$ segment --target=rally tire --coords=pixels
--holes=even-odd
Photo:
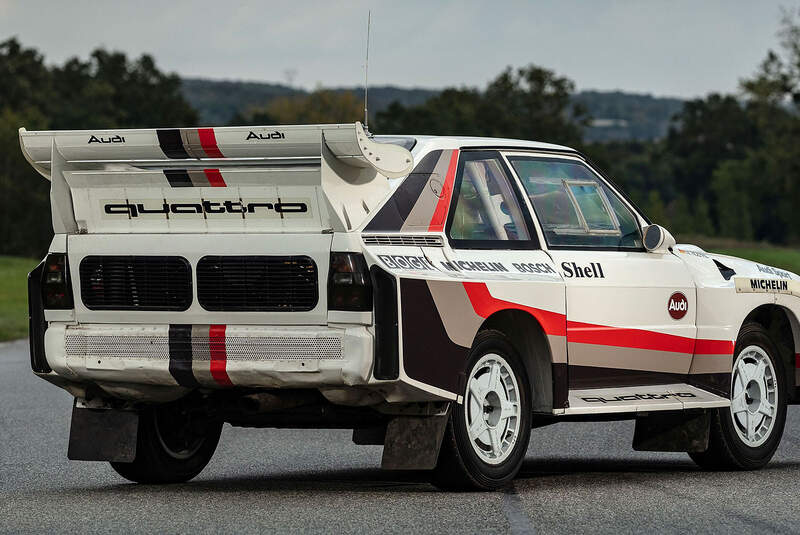
[[[179,483],[188,481],[198,475],[206,466],[215,452],[222,431],[222,422],[211,420],[201,415],[190,413],[178,406],[165,406],[140,412],[136,456],[133,462],[127,463],[111,462],[111,466],[120,475],[127,480],[138,483],[155,484]]]
[[[496,490],[510,485],[521,467],[529,442],[532,416],[529,380],[520,356],[503,333],[493,330],[481,331],[477,336],[466,365],[466,377],[462,404],[453,403],[436,467],[432,474],[432,484],[444,490]],[[492,460],[487,457],[494,451],[493,447],[486,446],[487,452],[477,447],[482,442],[471,436],[467,420],[475,417],[475,411],[470,411],[470,402],[475,407],[475,399],[470,397],[470,379],[477,366],[493,361],[500,365],[507,385],[501,388],[508,397],[505,403],[510,404],[512,390],[516,391],[516,421],[515,425],[506,424],[503,428],[507,438],[513,436],[513,445]],[[493,409],[486,413],[491,417]]]
[[[774,393],[771,397],[773,420],[768,422],[762,415],[759,420],[759,428],[765,430],[762,437],[753,433],[752,439],[742,423],[752,416],[738,411],[739,418],[733,414],[740,408],[732,401],[732,406],[714,410],[712,414],[708,449],[704,452],[689,453],[690,457],[702,468],[708,470],[754,470],[765,466],[772,458],[780,442],[785,424],[787,408],[785,370],[776,347],[763,327],[756,323],[748,323],[741,329],[734,352],[734,368],[732,373],[731,398],[736,399],[736,390],[741,390],[747,381],[743,380],[738,388],[736,384],[742,374],[737,374],[737,363],[748,359],[754,363],[761,359],[770,372],[765,375],[772,377],[760,383],[774,386]],[[757,396],[763,395],[759,386],[754,384],[756,396],[744,398],[753,406]]]

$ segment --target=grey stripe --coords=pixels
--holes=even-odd
[[[692,354],[643,349],[568,342],[568,358],[570,366],[582,366],[621,369],[666,373],[687,374],[692,360]]]
[[[188,174],[192,183],[193,187],[210,187],[210,183],[203,170],[188,170]]]
[[[452,151],[448,150],[443,152],[435,166],[434,171],[429,177],[416,202],[401,228],[402,231],[427,231],[439,200],[437,193],[441,194],[452,154]]]

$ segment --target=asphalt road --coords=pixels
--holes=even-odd
[[[188,484],[168,486],[141,486],[125,482],[104,463],[71,462],[65,459],[71,400],[66,393],[34,377],[28,368],[27,343],[0,344],[0,532],[94,532],[157,533],[250,532],[556,533],[709,532],[763,533],[800,532],[800,407],[791,407],[783,442],[771,464],[763,471],[743,473],[703,473],[683,454],[640,453],[630,450],[633,423],[560,424],[536,430],[522,471],[511,490],[498,493],[440,493],[419,474],[383,473],[379,468],[381,447],[352,445],[349,431],[262,430],[225,428],[215,457],[200,476]]]

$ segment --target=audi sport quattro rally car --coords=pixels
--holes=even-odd
[[[136,482],[182,482],[197,475],[213,455],[224,421],[236,426],[352,429],[354,443],[384,445],[382,466],[391,469],[429,469],[439,487],[495,489],[508,483],[521,467],[532,428],[562,421],[635,418],[634,449],[687,452],[702,468],[753,469],[768,463],[781,438],[788,404],[798,402],[800,374],[800,280],[794,273],[676,243],[665,229],[650,222],[627,197],[582,155],[568,147],[510,139],[370,135],[359,124],[333,125],[44,132],[19,131],[22,151],[32,166],[50,181],[54,238],[46,258],[29,276],[32,371],[75,396],[68,452],[70,459],[108,461],[121,476]]]

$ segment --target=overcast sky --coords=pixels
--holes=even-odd
[[[483,86],[507,65],[521,66],[533,62],[573,79],[579,89],[621,90],[692,98],[712,91],[735,92],[739,79],[752,73],[769,48],[775,48],[781,6],[798,6],[798,2],[765,0],[749,1],[502,1],[489,2],[429,0],[289,2],[217,0],[211,1],[166,1],[0,0],[0,40],[13,36],[43,52],[49,64],[76,55],[84,58],[98,45],[132,54],[151,53],[161,68],[187,76],[286,82],[288,70],[295,70],[294,84],[302,87],[362,85],[367,11],[372,9],[372,36],[370,52],[370,83],[435,88],[456,85]]]

